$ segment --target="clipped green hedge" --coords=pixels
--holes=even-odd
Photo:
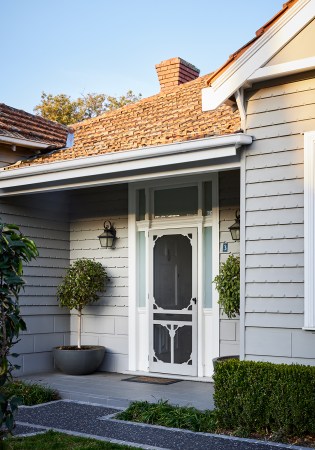
[[[219,426],[223,428],[241,430],[248,432],[264,431],[281,432],[288,434],[301,435],[308,433],[315,433],[315,367],[296,365],[276,364],[261,362],[229,360],[217,364],[214,377],[215,389],[214,397],[218,422]]]

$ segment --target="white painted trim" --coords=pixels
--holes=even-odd
[[[304,284],[304,329],[314,329],[315,325],[315,279],[314,275],[315,259],[315,173],[315,131],[313,132],[306,132],[304,135],[304,275],[305,279]]]
[[[2,142],[6,144],[17,145],[23,147],[34,148],[41,149],[45,149],[51,145],[53,144],[44,143],[25,139],[15,138],[4,136],[0,136],[0,142]]]
[[[241,155],[240,182],[240,319],[240,358],[241,360],[245,359],[246,346],[245,335],[245,317],[246,299],[245,295],[246,289],[245,290],[246,284],[246,267],[246,257],[245,253],[246,245],[246,156],[244,151]]]
[[[128,190],[128,328],[128,344],[129,370],[137,370],[137,333],[138,329],[137,325],[138,321],[137,310],[137,262],[136,258],[137,254],[136,229],[136,204],[135,191],[132,185],[128,185]]]
[[[258,69],[263,66],[277,53],[303,28],[315,17],[315,0],[300,0],[281,17],[253,44],[213,82],[211,87],[206,88],[202,90],[202,110],[206,111],[215,109],[232,95],[247,82],[248,78]]]
[[[242,87],[235,92],[235,98],[238,109],[240,114],[241,120],[241,129],[244,130],[246,129],[246,118],[247,118],[246,114],[244,98],[244,90]]]
[[[217,252],[217,255],[212,256],[213,265],[218,273],[219,263],[219,223],[213,226],[214,220],[219,220],[218,197],[218,172],[208,172],[200,175],[194,174],[189,176],[179,177],[171,179],[167,178],[159,180],[158,186],[156,180],[141,181],[132,185],[134,198],[138,189],[145,189],[147,198],[152,197],[152,191],[156,188],[169,188],[173,187],[195,185],[200,186],[201,182],[212,181],[212,201],[215,212],[210,216],[195,215],[195,216],[151,219],[153,212],[151,207],[150,216],[146,215],[146,220],[136,222],[136,227],[137,231],[144,231],[148,237],[148,231],[159,230],[176,230],[184,228],[198,228],[198,376],[202,377],[211,375],[213,370],[211,361],[213,357],[219,356],[219,310],[217,307],[216,316],[214,316],[213,308],[204,308],[204,267],[204,263],[202,254],[203,248],[203,229],[208,226],[213,227],[212,239],[213,239],[213,253]],[[143,362],[148,360],[148,351],[145,355],[145,348],[141,339],[145,339],[149,334],[149,307],[141,309],[141,317],[146,314],[145,322],[140,317],[140,310],[138,307],[138,325],[141,320],[142,328],[138,330],[137,343],[137,351],[138,355],[137,364],[137,370],[146,371]],[[149,289],[150,277],[150,271],[149,264],[146,265],[147,275],[147,289]],[[147,239],[147,262],[149,258],[150,247]],[[199,213],[201,213],[201,203],[199,203]],[[215,302],[215,295],[213,294],[213,302]],[[147,204],[146,209],[152,206]],[[217,166],[212,166],[213,170]]]
[[[213,251],[212,260],[212,280],[219,273],[220,259],[220,237],[219,214],[219,180],[218,173],[216,173],[212,186],[213,203],[212,218],[213,223],[212,227],[212,253]],[[212,335],[213,343],[212,349],[214,357],[220,356],[220,311],[218,301],[218,293],[213,283],[212,288],[212,303],[213,325],[213,331]]]
[[[315,57],[311,57],[288,62],[275,65],[268,66],[257,69],[247,80],[251,82],[263,81],[263,80],[275,78],[279,76],[285,76],[304,71],[315,69]]]
[[[96,180],[90,179],[81,179],[76,182],[70,181],[72,182],[59,183],[55,185],[49,184],[46,186],[42,184],[26,186],[21,183],[18,186],[14,187],[7,181],[6,188],[3,188],[0,175],[0,197],[40,192],[49,192],[73,189],[78,188],[104,186],[115,184],[139,182],[145,182],[155,180],[159,180],[159,184],[164,179],[170,180],[169,179],[181,176],[200,175],[200,176],[213,172],[236,169],[240,167],[239,156],[237,159],[233,159],[233,161],[222,163],[207,165],[203,165],[199,167],[185,168],[184,169],[180,168],[172,170],[165,170],[152,173],[135,175],[131,174],[127,174],[124,176],[104,177],[101,179]]]
[[[197,256],[197,324],[196,322],[197,328],[197,376],[199,377],[204,376],[204,331],[203,307],[204,301],[204,272],[203,263],[204,259],[203,244],[203,227],[201,222],[197,228],[197,240],[196,244]],[[200,194],[199,192],[198,198]]]

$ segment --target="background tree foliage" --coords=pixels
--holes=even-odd
[[[119,97],[110,96],[103,94],[89,93],[80,97],[73,101],[70,96],[63,94],[53,95],[42,92],[41,97],[41,102],[34,107],[34,112],[42,117],[65,125],[69,125],[87,119],[95,117],[107,111],[110,111],[135,102],[142,98],[141,94],[135,95],[131,89],[126,94]]]
[[[12,364],[11,357],[19,356],[11,352],[12,347],[18,340],[19,334],[21,330],[25,330],[26,326],[20,314],[19,303],[19,293],[24,284],[23,276],[23,262],[28,262],[37,256],[38,252],[35,243],[20,232],[18,226],[5,224],[0,221],[0,440],[7,431],[11,432],[14,426],[13,412],[17,409],[19,402],[18,398],[7,393],[2,388],[12,377],[12,371],[19,366]]]

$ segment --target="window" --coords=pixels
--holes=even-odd
[[[173,217],[194,215],[198,214],[198,186],[190,186],[186,187],[181,187],[168,189],[154,190],[154,218],[165,217]]]
[[[198,216],[204,216],[211,218],[212,212],[213,182],[206,180],[201,181],[195,180],[195,182],[171,186],[165,183],[164,188],[162,183],[157,188],[153,185],[146,187],[139,187],[136,191],[136,219],[138,222],[146,220],[163,219],[167,219],[183,217]]]

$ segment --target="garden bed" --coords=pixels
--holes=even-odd
[[[48,387],[46,387],[36,383],[29,383],[19,380],[13,380],[15,381],[7,382],[0,390],[0,394],[4,393],[9,396],[18,396],[21,400],[21,404],[27,406],[31,406],[40,404],[52,401],[59,400],[60,396],[58,392]]]
[[[203,432],[265,440],[273,442],[279,442],[315,448],[315,367],[296,365],[273,364],[261,362],[241,361],[235,359],[217,362],[214,375],[215,391],[214,397],[216,409],[212,411],[200,411],[191,407],[172,406],[166,400],[151,404],[147,402],[133,402],[128,409],[117,415],[118,419],[176,428],[182,428],[197,432]]]

